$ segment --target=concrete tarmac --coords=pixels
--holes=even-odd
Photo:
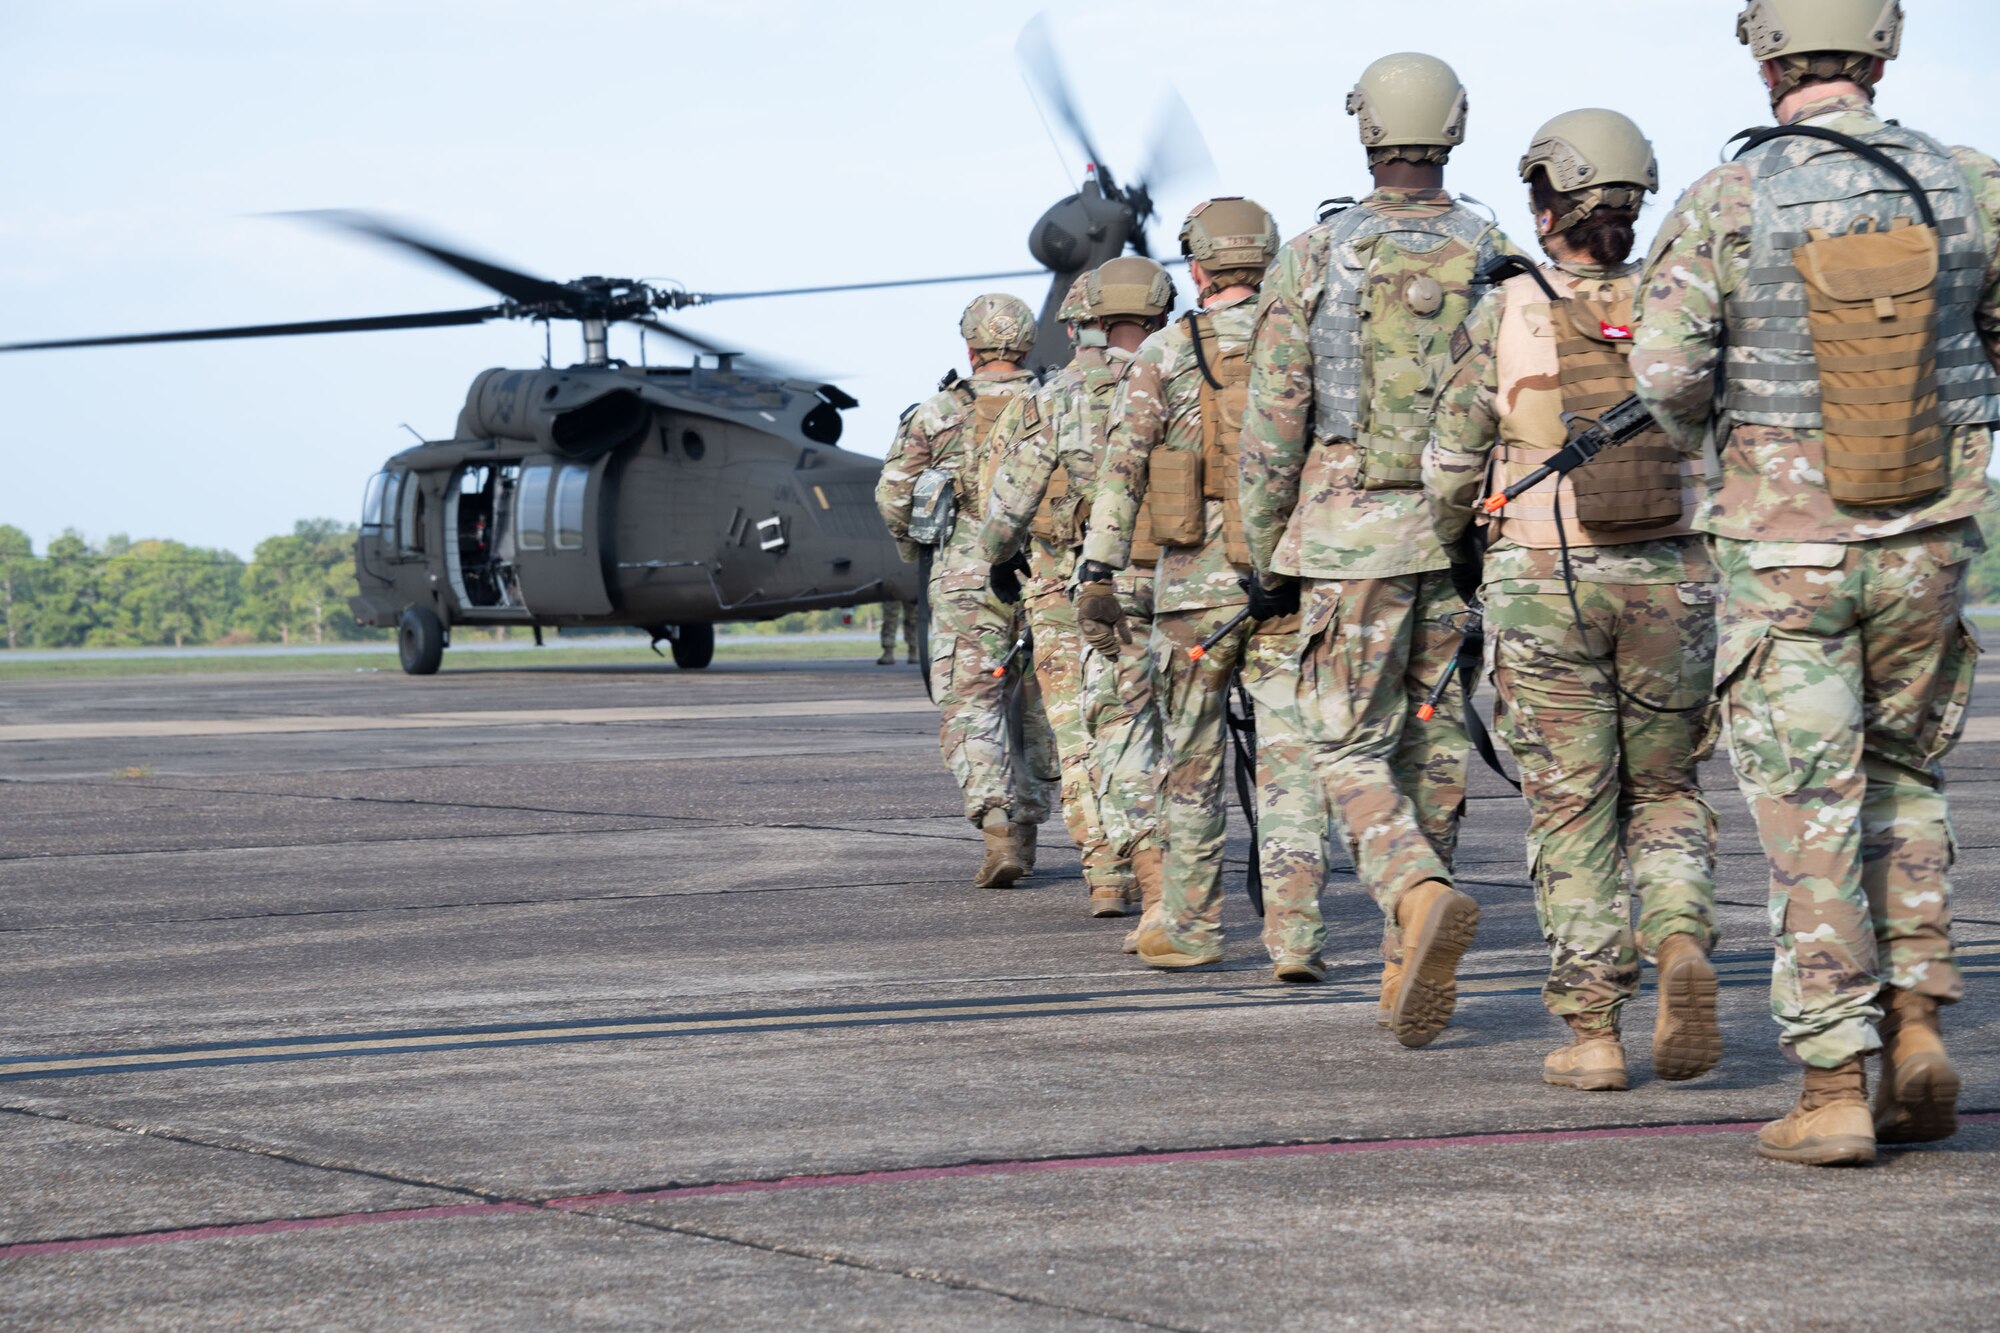
[[[1945,1015],[1967,1120],[1954,1141],[1885,1153],[1872,1169],[1820,1172],[1756,1159],[1748,1131],[1787,1109],[1798,1087],[1767,1013],[1766,867],[1726,765],[1703,774],[1722,817],[1722,1066],[1685,1085],[1651,1076],[1652,982],[1626,1015],[1633,1091],[1583,1095],[1542,1085],[1539,1060],[1562,1036],[1538,998],[1545,960],[1522,860],[1523,810],[1511,790],[1477,772],[1458,869],[1483,911],[1456,1021],[1431,1048],[1406,1052],[1373,1023],[1380,919],[1343,862],[1328,889],[1332,973],[1325,987],[1275,985],[1240,886],[1247,841],[1233,826],[1226,966],[1193,974],[1155,974],[1116,950],[1127,921],[1093,921],[1060,823],[1047,824],[1037,875],[1007,893],[969,888],[980,850],[941,762],[915,671],[856,663],[719,664],[707,671],[524,668],[483,663],[426,680],[348,673],[9,681],[0,697],[0,1326],[30,1328],[617,1326],[679,1328],[1257,1329],[1271,1327],[1993,1327],[2000,1273],[2000,710],[1982,682],[1969,739],[1952,757],[1958,929],[1969,997]]]

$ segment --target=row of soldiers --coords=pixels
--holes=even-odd
[[[1771,865],[1772,1010],[1805,1082],[1794,1110],[1759,1133],[1762,1154],[1817,1165],[1872,1160],[1877,1142],[1931,1141],[1954,1133],[1958,1080],[1942,1046],[1937,1009],[1962,993],[1950,940],[1942,759],[1962,729],[1977,646],[1959,613],[2000,412],[2000,167],[1876,115],[1872,94],[1900,43],[1901,7],[1881,0],[1751,0],[1738,22],[1769,87],[1778,122],[1680,198],[1643,267],[1631,258],[1640,205],[1660,185],[1651,144],[1625,115],[1585,109],[1549,121],[1519,163],[1546,263],[1535,264],[1442,185],[1467,123],[1465,90],[1442,60],[1404,53],[1371,64],[1348,99],[1374,179],[1374,191],[1283,246],[1269,213],[1241,197],[1197,205],[1179,234],[1199,308],[1174,319],[1174,284],[1152,260],[1120,257],[1084,277],[1062,305],[1076,359],[1042,383],[1024,366],[1035,318],[1015,297],[979,297],[960,322],[973,367],[904,417],[877,498],[907,556],[927,559],[942,748],[986,845],[976,883],[999,888],[1028,873],[1055,784],[1097,916],[1143,912],[1125,947],[1156,968],[1200,968],[1220,961],[1225,756],[1232,687],[1255,701],[1255,828],[1269,953],[1280,981],[1322,981],[1328,847],[1343,844],[1385,918],[1380,1020],[1405,1046],[1423,1046],[1446,1026],[1480,909],[1451,873],[1473,713],[1464,698],[1482,653],[1529,808],[1528,860],[1551,960],[1544,1001],[1570,1035],[1543,1063],[1547,1082],[1588,1091],[1628,1086],[1619,1019],[1648,958],[1658,973],[1652,1067],[1663,1079],[1695,1078],[1721,1058],[1714,971],[1716,822],[1695,767],[1723,735]],[[1578,466],[1572,440],[1636,392],[1649,428]],[[1878,1097],[1867,1105],[1863,1057],[1881,1050]]]

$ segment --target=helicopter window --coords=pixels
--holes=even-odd
[[[389,474],[381,471],[370,478],[364,497],[361,525],[364,531],[379,531],[382,526],[382,510]]]
[[[571,465],[562,467],[557,483],[555,499],[555,546],[559,549],[580,549],[584,543],[584,513],[589,471],[587,467]]]
[[[398,546],[404,554],[421,554],[424,549],[423,521],[424,517],[424,499],[420,482],[415,476],[405,475],[398,510]]]
[[[684,430],[681,436],[682,451],[690,461],[697,461],[703,458],[705,451],[705,442],[698,432],[691,430]]]
[[[552,469],[544,465],[526,468],[522,475],[519,494],[518,548],[525,551],[544,551],[547,546],[547,521],[549,486]]]

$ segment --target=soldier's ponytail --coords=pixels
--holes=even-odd
[[[1587,255],[1593,263],[1605,267],[1618,267],[1629,259],[1636,245],[1637,204],[1626,205],[1602,202],[1603,190],[1590,190],[1567,193],[1554,189],[1545,171],[1537,167],[1530,182],[1531,206],[1537,217],[1545,213],[1558,220],[1557,230],[1569,245]]]

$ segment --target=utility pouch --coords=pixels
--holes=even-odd
[[[1420,488],[1423,480],[1422,461],[1424,443],[1422,438],[1405,438],[1402,432],[1368,431],[1356,443],[1360,458],[1359,485],[1361,489],[1371,491]],[[1377,413],[1371,424],[1384,424],[1381,419],[1389,414]]]
[[[1675,525],[1684,517],[1680,453],[1660,430],[1654,429],[1601,453],[1569,474],[1578,523],[1595,533],[1613,534]],[[1633,392],[1634,378],[1628,364],[1634,310],[1630,295],[1606,300],[1580,294],[1550,307],[1558,336],[1560,386],[1565,413],[1593,421],[1608,408],[1626,399]]]
[[[1135,565],[1153,565],[1158,563],[1162,554],[1162,546],[1153,538],[1152,499],[1150,493],[1142,499],[1135,525],[1135,530],[1130,551],[1130,564]]]
[[[1192,313],[1188,318],[1199,372],[1198,402],[1202,436],[1201,493],[1204,499],[1219,501],[1223,507],[1225,559],[1246,567],[1250,561],[1240,508],[1240,438],[1248,403],[1249,365],[1246,349],[1239,347],[1225,355],[1209,321]]]
[[[1202,456],[1200,452],[1159,446],[1149,453],[1147,501],[1150,506],[1151,536],[1162,547],[1194,546],[1202,543],[1206,537],[1202,475]]]
[[[1041,501],[1030,523],[1030,531],[1033,536],[1052,545],[1066,548],[1075,544],[1077,498],[1071,493],[1066,468],[1058,461],[1053,471]]]
[[[908,528],[909,540],[921,546],[942,547],[948,542],[955,525],[957,502],[954,470],[946,468],[931,468],[920,472],[914,484],[912,512]]]
[[[1940,422],[1936,375],[1936,281],[1939,269],[1938,231],[1900,217],[1889,231],[1872,229],[1873,219],[1863,218],[1845,235],[1831,236],[1816,227],[1794,252],[1794,264],[1804,279],[1808,300],[1808,324],[1820,379],[1827,490],[1839,503],[1866,507],[1907,504],[1937,493],[1947,485],[1945,432]]]

